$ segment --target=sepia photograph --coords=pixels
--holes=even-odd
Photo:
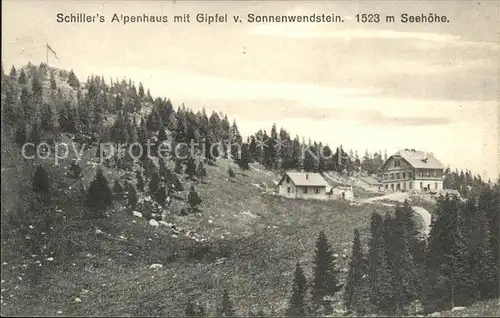
[[[1,316],[6,317],[384,317],[500,317],[500,1],[292,0],[271,1],[173,0],[168,1],[102,0],[2,0],[1,147]]]

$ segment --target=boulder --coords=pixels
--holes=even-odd
[[[456,306],[458,307],[453,307],[451,311],[453,312],[455,311],[459,311],[467,309],[465,308],[467,307],[462,307]]]
[[[149,222],[150,225],[153,226],[158,227],[159,225],[158,221],[157,221],[154,219],[150,219]]]
[[[151,265],[150,264],[150,269],[159,269],[163,268],[163,265],[161,264],[156,263]]]
[[[141,213],[137,211],[134,211],[132,212],[134,216],[142,218],[142,213]]]

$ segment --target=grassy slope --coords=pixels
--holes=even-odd
[[[208,177],[205,183],[195,185],[203,201],[202,213],[182,217],[175,214],[181,204],[176,202],[166,220],[185,230],[173,238],[171,229],[162,225],[158,228],[149,225],[147,220],[134,217],[126,213],[123,208],[117,207],[109,220],[96,222],[80,222],[68,225],[68,238],[81,249],[77,259],[62,263],[41,261],[52,270],[45,270],[43,284],[34,291],[34,296],[28,297],[30,291],[26,283],[17,279],[26,261],[10,263],[2,267],[5,290],[2,294],[8,297],[9,291],[16,290],[11,299],[4,299],[3,310],[5,314],[52,315],[60,310],[69,315],[130,315],[143,313],[150,314],[181,315],[188,297],[203,302],[209,307],[214,305],[222,293],[222,288],[228,288],[239,311],[243,314],[252,306],[259,306],[279,312],[284,308],[289,292],[294,263],[299,260],[309,275],[316,236],[321,229],[325,230],[337,254],[341,254],[351,245],[353,228],[360,228],[365,236],[373,206],[349,206],[334,202],[291,200],[264,194],[255,184],[262,182],[269,183],[279,178],[268,172],[252,169],[243,175],[238,173],[233,183],[227,180],[228,161],[220,161],[216,167],[207,166]],[[188,230],[209,240],[205,242],[197,242],[184,236]],[[157,272],[148,267],[154,263],[161,263],[165,267]],[[83,289],[89,292],[79,296],[84,301],[75,304],[74,299]],[[86,180],[93,178],[94,168],[86,171]],[[115,176],[113,171],[106,171],[110,184]],[[345,267],[347,260],[340,259],[340,267]],[[217,265],[217,258],[228,258],[222,263]],[[96,234],[96,228],[103,230],[104,234]],[[96,151],[90,150],[86,156],[91,156]],[[184,180],[184,187],[188,189],[188,182]]]

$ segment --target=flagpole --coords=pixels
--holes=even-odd
[[[47,69],[49,67],[48,60],[48,45],[46,42],[46,61]]]

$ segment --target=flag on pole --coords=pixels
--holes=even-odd
[[[47,50],[51,52],[57,60],[59,60],[57,55],[55,51],[47,44],[46,45]]]

